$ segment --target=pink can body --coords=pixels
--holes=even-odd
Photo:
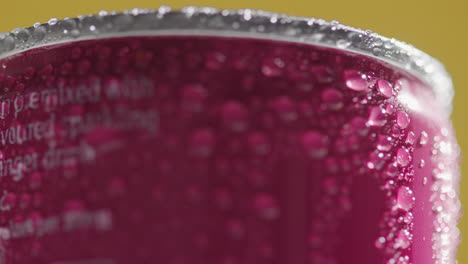
[[[418,78],[401,69],[370,57],[336,49],[281,41],[213,36],[136,36],[80,41],[37,48],[1,59],[0,75],[0,133],[1,137],[0,186],[3,191],[0,206],[1,264],[124,264],[128,263],[203,264],[410,264],[453,263],[458,234],[455,227],[458,214],[458,150],[450,122],[430,88]]]

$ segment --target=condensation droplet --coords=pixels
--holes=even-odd
[[[405,249],[409,247],[411,243],[411,235],[409,231],[405,229],[399,231],[394,243],[394,248],[396,249],[400,248],[401,249]]]
[[[411,161],[412,159],[411,155],[408,149],[402,147],[398,149],[397,152],[396,160],[399,165],[403,167],[407,166]]]
[[[121,14],[114,17],[114,28],[117,30],[122,31],[128,29],[133,21],[133,17],[131,15],[127,14]]]
[[[428,143],[429,137],[427,133],[428,132],[422,131],[420,136],[419,143],[422,146],[426,145]]]
[[[328,137],[324,135],[317,131],[307,131],[302,137],[302,144],[307,153],[311,158],[316,159],[320,159],[324,157],[328,154]]]
[[[374,126],[379,127],[385,125],[387,121],[384,111],[378,106],[375,106],[371,107],[367,124],[370,126]]]
[[[386,135],[379,135],[378,138],[377,145],[377,149],[381,151],[387,151],[391,150],[392,146],[392,138]]]
[[[380,48],[373,48],[372,51],[373,55],[378,56],[379,56],[383,55],[383,50]]]
[[[402,130],[397,126],[393,126],[390,131],[391,136],[395,138],[399,138],[401,136],[402,132]]]
[[[329,87],[329,88],[324,89],[321,94],[321,98],[323,103],[327,106],[327,108],[334,110],[338,110],[342,108],[344,104],[343,103],[343,95],[341,92],[334,88]]]
[[[226,61],[226,55],[220,52],[211,52],[206,55],[205,64],[206,67],[211,70],[219,70],[223,66]]]
[[[353,70],[347,70],[345,73],[344,80],[345,78],[346,87],[352,90],[357,91],[364,91],[369,88],[368,87],[368,83],[367,78],[365,75],[361,74],[360,73]]]
[[[328,66],[322,65],[313,65],[310,70],[311,74],[315,77],[317,82],[320,83],[328,83],[332,82],[334,78],[332,74],[333,74],[333,71]]]
[[[412,213],[413,212],[405,212],[404,214],[399,217],[398,218],[398,223],[403,224],[408,224],[412,223],[412,222],[414,218],[414,217]]]
[[[199,129],[195,131],[192,134],[190,141],[191,150],[193,155],[200,157],[206,157],[210,156],[213,151],[213,150],[215,143],[215,137],[213,132],[209,129]]]
[[[78,38],[81,34],[80,30],[76,29],[72,29],[74,30],[71,30],[69,34],[74,38]]]
[[[352,203],[350,198],[346,196],[342,196],[341,198],[340,196],[339,202],[340,206],[345,212],[349,212],[352,208]]]
[[[285,96],[280,96],[274,100],[273,105],[274,108],[278,114],[279,117],[284,121],[293,121],[297,119],[297,116],[296,107],[292,100],[289,97]]]
[[[82,30],[86,32],[87,33],[91,33],[98,34],[103,25],[103,18],[98,16],[86,16],[88,17],[84,17],[81,22]]]
[[[325,162],[325,167],[328,172],[332,174],[337,173],[339,169],[339,164],[337,160],[333,157],[330,157],[330,156],[326,158],[324,162]]]
[[[381,95],[382,95],[387,98],[389,98],[391,97],[393,93],[393,89],[391,85],[388,81],[382,80],[378,80],[376,86],[377,84],[377,88]]]
[[[255,197],[254,202],[254,206],[257,212],[262,219],[269,220],[274,220],[278,218],[280,214],[280,211],[277,202],[275,198],[269,194],[260,194]]]
[[[388,115],[393,115],[395,113],[396,109],[395,105],[392,103],[388,103],[387,105],[386,103],[385,110]]]
[[[41,25],[37,25],[39,26],[35,26],[32,35],[32,37],[34,41],[40,41],[44,39],[46,35],[47,31],[45,27]]]
[[[417,138],[416,137],[415,133],[411,131],[407,134],[407,136],[405,142],[406,144],[413,145],[415,144]]]
[[[415,201],[415,197],[413,192],[409,187],[403,186],[397,190],[396,207],[405,211],[408,211],[413,208]]]
[[[401,129],[405,129],[409,126],[410,122],[410,119],[407,113],[400,111],[398,111],[396,115],[396,118],[397,124]]]
[[[425,160],[423,159],[421,159],[419,163],[419,168],[424,168],[425,166]]]
[[[380,238],[376,239],[375,244],[374,242],[375,247],[379,249],[383,249],[385,245],[386,241],[385,237],[378,237]]]
[[[18,28],[12,31],[12,32],[15,36],[18,41],[22,43],[24,43],[28,41],[30,37],[30,34],[28,30],[26,29],[20,28]]]
[[[57,24],[59,20],[60,19],[55,18],[51,18],[47,23],[49,24],[47,25],[53,26]]]
[[[372,152],[369,156],[368,162],[367,163],[367,167],[370,169],[375,169],[380,170],[384,164],[384,162],[383,157],[384,157],[383,153],[376,152]]]
[[[253,153],[257,154],[258,155],[263,155],[267,154],[270,150],[270,145],[267,137],[264,133],[260,132],[254,132],[249,134],[247,139],[249,146]]]
[[[346,39],[341,39],[337,41],[336,44],[338,48],[344,49],[348,47],[352,44],[352,42]]]
[[[365,136],[369,133],[369,128],[366,123],[368,122],[365,118],[357,116],[352,119],[342,127],[341,134],[344,136],[349,136],[347,135],[357,134],[361,136]]]
[[[267,59],[264,61],[261,69],[263,74],[267,77],[278,77],[282,75],[283,73],[283,69],[285,65],[284,61],[279,58],[269,58],[271,59]]]
[[[13,50],[16,46],[16,42],[14,38],[10,35],[4,35],[0,42],[1,46],[4,50],[9,51]]]
[[[442,135],[446,137],[449,135],[449,130],[446,128],[444,127],[440,129]]]
[[[75,20],[71,19],[64,19],[66,20],[62,20],[58,23],[58,27],[61,32],[59,33],[67,34],[71,34],[72,31],[76,29],[77,25]]]
[[[247,129],[247,124],[248,112],[246,108],[241,104],[235,101],[231,101],[226,103],[222,107],[221,114],[224,122],[226,126],[235,132],[241,132]]]

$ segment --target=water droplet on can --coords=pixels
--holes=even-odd
[[[374,106],[370,108],[368,122],[366,123],[370,126],[375,126],[377,127],[385,125],[387,121],[384,111],[378,106]]]
[[[309,156],[310,157],[314,159],[320,159],[324,157],[328,154],[328,140],[327,136],[324,135],[317,131],[307,131],[302,137],[302,144],[304,148]]]
[[[394,244],[394,248],[396,249],[401,248],[399,249],[404,249],[408,248],[411,244],[411,235],[409,231],[405,229],[401,230],[400,230],[395,240]]]
[[[261,69],[263,74],[267,77],[277,77],[282,75],[283,73],[283,69],[285,65],[284,61],[279,58],[269,58],[264,61]]]
[[[428,132],[422,131],[420,136],[419,143],[421,146],[425,146],[428,142],[429,141],[429,137],[427,133]]]
[[[57,24],[58,26],[59,33],[66,34],[70,34],[73,30],[77,28],[77,25],[75,20],[71,19],[64,19],[66,20],[62,20]]]
[[[34,41],[40,41],[44,39],[47,33],[47,29],[43,26],[42,25],[38,25],[36,28],[35,26],[32,35],[32,37]]]
[[[375,244],[374,244],[376,248],[381,249],[383,249],[385,245],[386,241],[385,237],[379,237],[375,242]]]
[[[387,151],[391,150],[392,146],[392,138],[386,135],[380,135],[378,136],[377,145],[377,149],[381,151]]]
[[[405,143],[410,145],[414,145],[416,141],[416,134],[415,136],[414,132],[410,131],[407,135],[405,142]]]
[[[238,102],[234,101],[229,101],[222,106],[221,113],[222,118],[226,126],[235,132],[241,132],[247,129],[247,125],[248,111],[243,105]]]
[[[215,143],[215,137],[213,133],[210,129],[199,129],[195,131],[192,134],[190,142],[191,150],[192,154],[199,157],[209,157],[213,151],[213,150]]]
[[[280,212],[276,199],[274,198],[269,194],[263,193],[265,194],[260,194],[255,197],[254,202],[254,206],[257,212],[262,219],[269,220],[274,220],[278,218],[280,214]]]
[[[183,107],[189,111],[198,112],[202,110],[204,101],[207,96],[207,93],[203,86],[199,85],[190,84],[185,86],[184,86],[182,90],[182,101]]]
[[[338,110],[342,108],[343,106],[343,94],[335,88],[330,87],[324,89],[321,94],[321,98],[323,102],[327,107],[328,108],[334,110]]]
[[[383,157],[384,157],[383,153],[376,152],[372,152],[369,156],[367,164],[367,166],[369,169],[373,169],[380,170],[384,164],[384,160]]]
[[[30,34],[28,30],[26,29],[20,28],[18,28],[12,31],[13,34],[20,43],[24,43],[28,41],[30,37]]]
[[[16,47],[16,43],[14,38],[11,35],[4,33],[6,35],[3,35],[0,39],[0,48],[2,48],[6,51],[10,51],[14,49]]]
[[[425,166],[425,160],[423,159],[421,159],[419,163],[419,168],[424,168]]]
[[[411,162],[412,158],[410,152],[409,154],[409,150],[403,147],[402,147],[397,150],[396,160],[399,165],[403,167],[405,167]]]
[[[409,187],[403,186],[397,190],[396,207],[405,211],[408,211],[413,208],[415,201],[415,197],[413,192]]]
[[[126,30],[131,27],[133,21],[133,17],[131,15],[127,14],[122,14],[115,16],[113,21],[114,27],[115,30],[121,31]]]
[[[267,154],[270,150],[270,146],[267,138],[265,134],[260,132],[253,132],[248,135],[248,139],[247,140],[251,150],[256,154],[259,155],[263,155]]]
[[[364,91],[369,88],[368,85],[367,77],[364,75],[359,73],[359,72],[352,70],[347,70],[344,75],[344,79],[346,84],[346,87],[352,90],[362,92],[360,91]]]
[[[396,117],[397,125],[402,129],[404,129],[408,127],[410,123],[410,119],[407,113],[400,111],[398,111],[396,115]]]
[[[46,23],[50,26],[53,26],[57,24],[59,20],[58,18],[52,18]]]
[[[280,96],[274,100],[273,105],[274,108],[278,114],[280,118],[284,121],[292,121],[297,119],[296,107],[292,100],[287,96]]]
[[[377,89],[380,93],[382,95],[386,98],[390,98],[391,97],[393,93],[393,89],[391,85],[388,81],[384,80],[378,80],[376,86],[377,84]]]
[[[341,39],[337,41],[336,44],[338,48],[344,49],[348,47],[352,44],[349,40],[345,39]]]

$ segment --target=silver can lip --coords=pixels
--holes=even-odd
[[[179,35],[220,36],[265,39],[301,43],[332,48],[364,55],[389,63],[417,77],[429,85],[448,116],[451,112],[454,92],[451,77],[439,61],[418,49],[406,43],[371,32],[341,24],[337,21],[326,21],[322,19],[300,17],[249,9],[218,9],[210,7],[202,7],[188,6],[178,10],[174,10],[167,6],[162,6],[157,9],[143,9],[137,8],[120,12],[113,12],[101,11],[95,15],[80,16],[61,20],[53,18],[46,23],[36,23],[33,27],[15,29],[10,32],[0,33],[0,58],[4,58],[29,49],[56,44],[82,40],[130,36],[162,36]]]

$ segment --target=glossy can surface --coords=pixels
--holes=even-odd
[[[276,263],[280,264],[403,263],[454,263],[458,234],[456,223],[459,214],[458,191],[458,150],[444,103],[423,79],[382,60],[341,49],[269,39],[186,35],[126,36],[69,42],[31,49],[2,58],[0,114],[1,137],[0,184],[3,190],[0,219],[3,263],[92,264],[157,263],[187,264],[204,263]]]

